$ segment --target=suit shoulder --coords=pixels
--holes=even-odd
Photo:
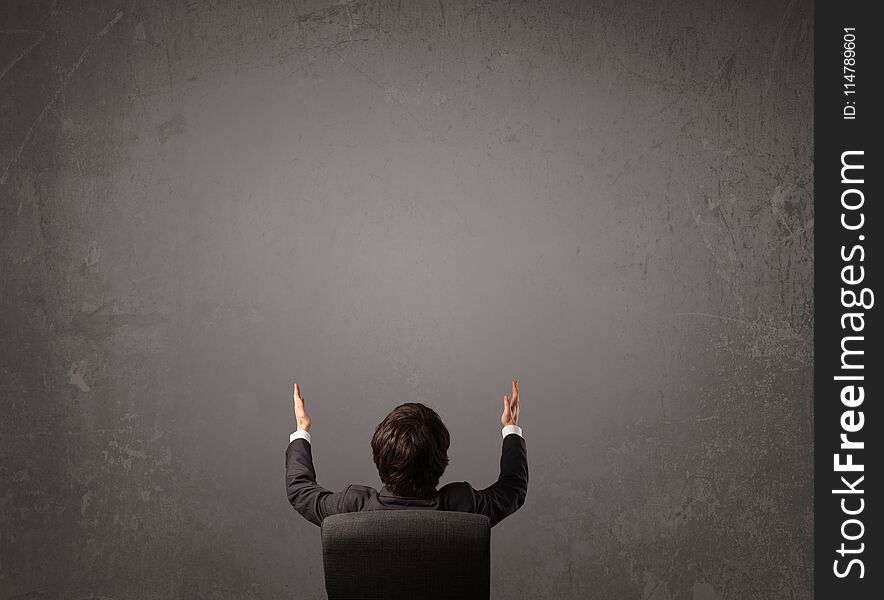
[[[447,510],[451,510],[469,512],[473,510],[475,503],[474,499],[475,489],[471,484],[465,481],[448,483],[440,488],[438,493],[440,508]]]
[[[349,484],[345,490],[347,492],[354,495],[367,495],[369,496],[378,494],[378,492],[375,488],[368,486],[356,484]]]
[[[462,491],[467,491],[473,489],[470,483],[463,481],[456,482],[451,482],[443,486],[439,490],[439,494],[448,493],[456,493]]]
[[[350,484],[345,489],[343,493],[343,507],[345,512],[354,512],[363,510],[368,506],[371,501],[377,497],[378,493],[375,488],[368,486],[356,484]]]

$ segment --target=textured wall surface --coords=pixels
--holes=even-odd
[[[498,476],[501,398],[514,376],[520,383],[532,482],[525,507],[493,530],[493,584],[495,598],[736,599],[811,597],[812,451],[812,6],[808,3],[657,1],[544,2],[108,1],[3,3],[0,16],[0,598],[259,599],[324,597],[318,530],[289,508],[284,492],[284,453],[292,426],[291,382],[299,382],[313,416],[314,451],[320,483],[337,490],[350,482],[381,486],[368,451],[372,429],[398,402],[423,401],[438,409],[452,433],[451,463],[443,481],[467,480],[482,488]]]

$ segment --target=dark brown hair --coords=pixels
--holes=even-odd
[[[432,494],[449,462],[447,452],[450,442],[449,433],[436,411],[420,403],[405,403],[395,408],[377,427],[371,441],[374,461],[382,481],[395,496],[420,497]]]

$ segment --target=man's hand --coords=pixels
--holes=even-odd
[[[503,411],[501,419],[502,426],[513,425],[518,425],[518,421],[520,405],[517,380],[513,379],[512,382],[512,397],[510,398],[505,394],[503,397]]]
[[[294,403],[294,411],[297,427],[296,425],[297,430],[303,430],[309,432],[311,425],[311,420],[305,409],[304,402],[304,398],[301,396],[298,384],[295,382],[293,395]]]

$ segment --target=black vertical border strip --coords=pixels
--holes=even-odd
[[[883,228],[880,211],[882,170],[880,144],[882,103],[880,73],[884,64],[882,53],[884,25],[871,15],[877,3],[816,0],[814,14],[814,479],[814,597],[818,599],[860,600],[884,597],[884,566],[880,546],[884,540],[879,528],[881,510],[880,497],[870,490],[883,487],[880,455],[884,454],[884,429],[880,426],[884,368],[881,358],[882,333],[879,303],[884,302],[884,292],[879,285],[884,264],[879,247]],[[836,375],[848,373],[841,370],[842,336],[862,335],[863,382],[865,401],[853,410],[862,411],[865,421],[861,431],[848,434],[850,439],[864,442],[866,447],[859,451],[840,450],[841,417],[846,408],[839,395],[846,382],[833,380]],[[845,487],[839,477],[855,480],[857,473],[835,473],[834,454],[853,453],[853,461],[864,466],[861,496],[833,495],[833,490]],[[844,62],[844,36],[846,27],[853,27],[856,36],[855,95],[845,95]],[[855,541],[842,539],[842,523],[852,517],[841,512],[841,498],[848,498],[848,508],[857,506],[859,497],[865,499],[864,511],[855,517],[863,522],[863,537]],[[844,151],[862,151],[863,183],[858,185],[841,184],[841,156]],[[841,287],[858,291],[866,286],[876,295],[871,308],[845,308],[841,300]],[[850,188],[860,188],[866,198],[861,209],[846,212],[841,205],[841,193]],[[864,267],[864,281],[851,287],[842,281],[841,269],[850,264]],[[850,312],[864,312],[864,332],[842,329],[841,315]],[[842,570],[854,556],[864,563],[864,578],[860,578],[856,564],[843,579],[835,575],[834,564],[837,559]],[[841,224],[842,212],[855,221],[861,211],[865,219],[863,230],[847,231]],[[842,246],[847,254],[858,243],[864,247],[865,260],[842,261]],[[857,117],[851,121],[843,118],[843,109],[853,99]],[[836,552],[842,545],[855,549],[864,544],[862,553],[840,555]],[[847,534],[856,535],[861,529],[855,523],[847,526]]]

